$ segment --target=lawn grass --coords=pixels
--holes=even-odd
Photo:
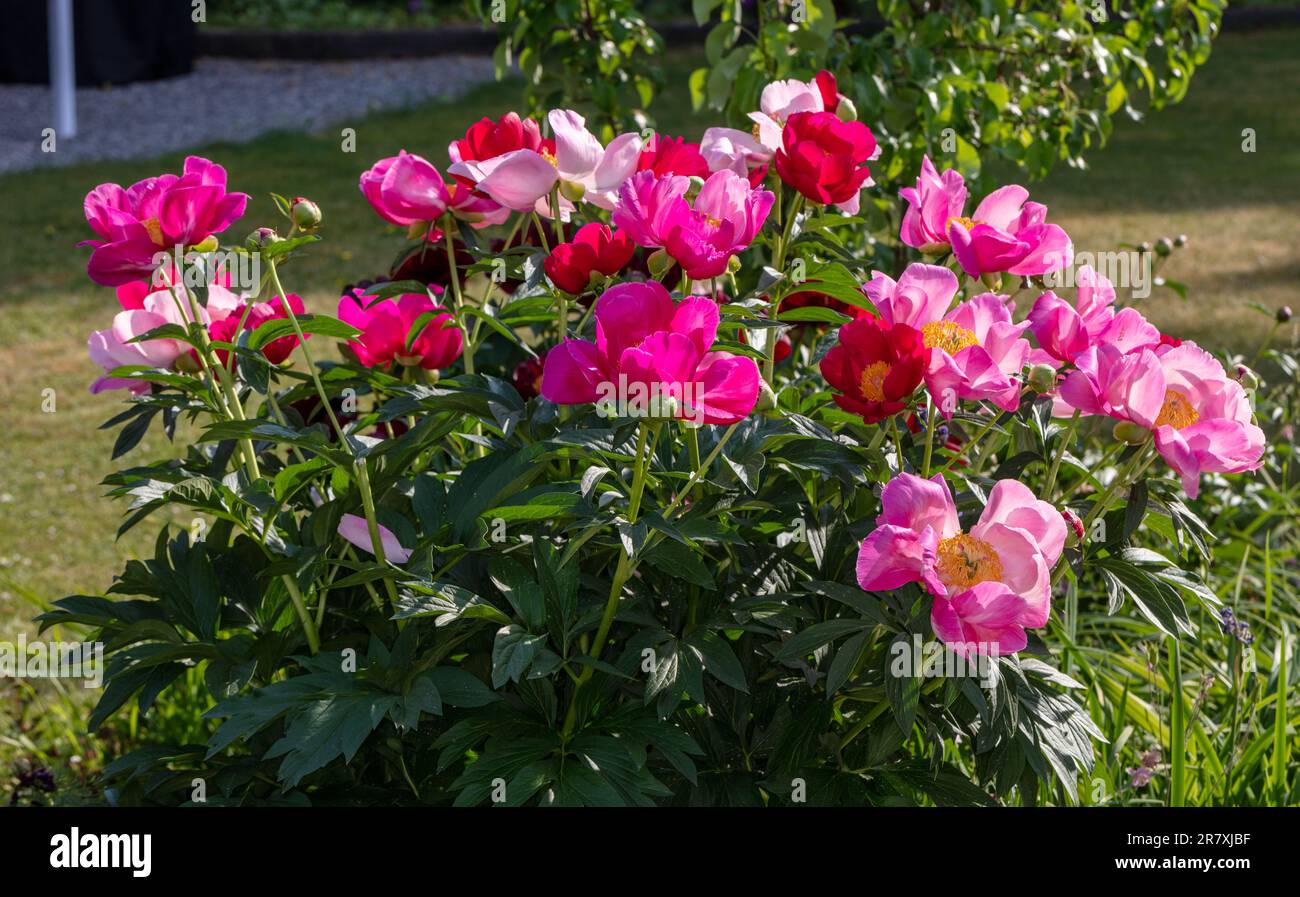
[[[1146,310],[1163,328],[1214,345],[1251,350],[1268,321],[1248,304],[1300,306],[1293,286],[1300,275],[1300,122],[1293,105],[1300,78],[1296,31],[1224,35],[1183,104],[1140,123],[1121,122],[1110,146],[1094,155],[1090,172],[1061,171],[1032,189],[1082,248],[1103,249],[1184,232],[1190,241],[1165,272],[1190,287],[1186,303],[1166,291],[1147,300]],[[88,283],[83,270],[84,252],[72,245],[88,235],[80,205],[86,191],[104,181],[127,182],[181,165],[182,153],[142,161],[98,163],[0,178],[0,268],[6,275],[0,287],[0,398],[6,438],[0,442],[0,633],[33,610],[18,591],[48,599],[75,592],[99,592],[108,586],[122,559],[150,543],[145,532],[112,540],[123,507],[103,500],[98,482],[110,469],[111,434],[94,429],[120,408],[117,395],[89,396],[85,387],[95,374],[83,351],[87,332],[107,325],[116,306],[111,292]],[[229,239],[236,240],[257,224],[276,222],[268,192],[311,196],[325,209],[325,241],[286,271],[286,287],[326,308],[346,282],[384,272],[402,241],[397,231],[379,222],[356,189],[357,175],[373,161],[405,148],[442,161],[447,143],[477,117],[517,106],[518,83],[484,84],[461,99],[344,122],[324,134],[275,133],[246,144],[218,144],[200,150],[229,168],[232,185],[253,195],[247,215]],[[668,61],[669,88],[653,108],[662,131],[698,138],[710,115],[692,113],[685,98],[685,76],[694,61],[682,54]],[[141,457],[169,450],[156,430],[136,452]],[[1243,154],[1241,131],[1255,128],[1258,152]],[[340,151],[343,127],[356,129],[355,153]],[[54,390],[55,413],[41,410],[49,389]],[[1295,328],[1286,328],[1281,338],[1296,341]]]

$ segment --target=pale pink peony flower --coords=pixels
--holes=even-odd
[[[920,583],[935,597],[930,620],[936,633],[952,650],[968,656],[972,653],[1002,655],[1018,652],[1027,645],[1026,629],[1045,627],[1050,613],[1050,572],[1063,550],[1067,530],[1059,512],[1016,480],[1003,479],[994,485],[978,522],[965,534],[960,528],[955,504],[942,474],[928,479],[903,472],[884,486],[877,528],[862,541],[857,562],[857,580],[864,590],[890,590],[912,582]]]

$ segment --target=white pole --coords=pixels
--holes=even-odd
[[[50,80],[53,97],[55,131],[59,138],[68,138],[76,136],[75,71],[72,0],[48,0],[48,17],[50,72]]]

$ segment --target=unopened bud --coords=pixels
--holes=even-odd
[[[777,397],[771,386],[766,380],[760,379],[759,393],[754,408],[760,413],[774,410],[777,406]]]
[[[1082,542],[1086,535],[1084,526],[1082,521],[1074,511],[1068,508],[1061,508],[1060,513],[1067,526],[1066,547],[1072,547]]]
[[[1174,246],[1180,248],[1186,246],[1188,242],[1188,237],[1184,234],[1179,234],[1174,240]]]
[[[1236,368],[1237,379],[1245,390],[1250,391],[1258,389],[1261,383],[1260,378],[1256,372],[1249,367],[1243,364],[1239,364]]]
[[[293,200],[291,207],[291,216],[294,224],[301,230],[309,232],[320,226],[322,219],[322,212],[316,203],[302,197],[298,197]]]
[[[1055,369],[1044,362],[1031,367],[1028,379],[1028,386],[1037,393],[1047,393],[1055,389],[1057,376]]]
[[[1147,441],[1151,433],[1145,427],[1130,421],[1118,421],[1113,429],[1113,436],[1118,440],[1130,445],[1139,445]]]
[[[742,267],[742,263],[739,256],[733,255],[728,259],[728,269],[729,273],[734,274],[738,273]]]
[[[651,253],[647,260],[647,266],[652,276],[656,278],[660,278],[667,273],[674,263],[674,261],[664,249],[657,249],[655,252]]]
[[[703,188],[704,184],[703,178],[696,176],[690,176],[688,180],[689,181],[685,197],[689,200],[694,200]]]
[[[576,203],[582,200],[585,195],[585,186],[581,183],[562,180],[560,182],[559,191],[562,196],[572,202]]]
[[[999,292],[1001,288],[1002,280],[1002,273],[998,272],[987,272],[980,277],[982,282],[990,291]]]
[[[835,111],[836,116],[843,121],[848,122],[856,121],[858,117],[857,109],[851,100],[846,97],[841,96]]]
[[[1173,249],[1173,243],[1168,237],[1159,239],[1155,245],[1155,250],[1158,256],[1165,257],[1170,255]]]
[[[196,244],[191,247],[193,251],[200,253],[208,253],[216,251],[219,247],[219,241],[215,235],[208,235],[205,239]]]
[[[1285,323],[1290,321],[1293,315],[1292,309],[1288,306],[1280,306],[1275,313],[1275,318],[1278,323]]]
[[[260,227],[255,230],[246,238],[245,245],[250,249],[256,250],[261,249],[283,240],[274,229],[267,227]]]

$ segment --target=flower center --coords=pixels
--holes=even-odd
[[[718,228],[721,224],[721,220],[717,218],[709,216],[706,216],[706,223],[710,226],[714,228]]]
[[[969,217],[961,216],[954,216],[947,219],[945,226],[945,232],[955,222],[959,223],[968,231],[972,229],[981,222]]]
[[[752,136],[756,142],[760,140],[760,127],[759,123],[755,122],[752,126],[751,131]]]
[[[165,244],[160,223],[157,218],[149,218],[142,223],[148,232],[151,239],[158,246],[164,246]]]
[[[556,156],[543,146],[540,150],[541,155],[550,165],[558,170],[558,161]]]
[[[862,373],[860,381],[860,387],[864,398],[870,401],[880,402],[885,400],[883,386],[884,382],[890,371],[889,363],[882,361],[877,361],[865,368]]]
[[[936,568],[941,580],[946,584],[957,589],[967,589],[981,582],[1000,580],[1003,575],[1003,567],[995,549],[987,542],[962,532],[941,541],[938,546]]]
[[[923,325],[922,329],[924,345],[929,348],[937,348],[946,352],[950,355],[954,355],[963,349],[977,344],[978,340],[972,331],[951,321],[942,320]]]
[[[1178,390],[1166,389],[1163,405],[1155,423],[1156,427],[1167,425],[1180,430],[1196,423],[1199,419],[1199,414],[1187,396]]]

